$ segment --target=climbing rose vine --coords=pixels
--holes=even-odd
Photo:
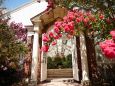
[[[107,58],[111,59],[115,59],[115,31],[111,31],[110,34],[112,35],[112,39],[106,40],[104,42],[100,42],[100,47],[103,53]]]
[[[52,46],[56,45],[56,40],[60,38],[64,35],[67,35],[65,36],[69,39],[73,37],[74,36],[75,36],[79,35],[81,31],[85,33],[85,35],[90,36],[94,35],[92,36],[99,35],[97,36],[101,35],[100,36],[104,33],[105,30],[106,32],[107,25],[111,25],[108,27],[111,28],[110,26],[112,25],[111,22],[110,18],[105,18],[105,15],[104,14],[100,12],[96,14],[93,13],[89,11],[88,12],[79,10],[71,10],[73,11],[68,11],[67,15],[60,21],[55,22],[54,26],[53,31],[47,32],[49,33],[44,33],[43,39],[44,43],[44,47],[43,45],[42,49],[44,52],[48,52],[49,46],[52,45]],[[96,32],[95,35],[94,34],[94,32]]]

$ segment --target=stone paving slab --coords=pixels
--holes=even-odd
[[[74,82],[68,82],[67,79],[52,79],[51,82],[48,82],[37,85],[40,86],[83,86],[79,84]]]
[[[37,86],[82,86],[80,84],[74,83],[65,83],[53,82],[55,83],[50,83],[40,84]]]

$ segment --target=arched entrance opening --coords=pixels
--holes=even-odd
[[[57,40],[56,41],[56,45],[50,46],[49,51],[47,54],[48,55],[47,58],[47,70],[48,68],[47,73],[47,77],[48,79],[55,78],[73,78],[72,63],[72,44],[71,44],[73,40],[72,39],[64,40],[67,38],[63,38],[63,35],[62,38],[61,38]]]
[[[47,53],[43,52],[42,51],[41,58],[41,71],[40,80],[43,81],[48,79],[57,78],[71,78],[77,81],[80,81],[79,76],[78,61],[76,49],[77,49],[76,46],[76,37],[74,37],[70,39],[68,39],[65,35],[64,33],[61,38],[57,40],[56,41],[57,44],[52,46],[52,44],[50,44],[50,47],[48,52]],[[50,24],[50,23],[46,26],[44,27],[46,27],[45,31],[43,30],[42,32],[48,32],[52,30],[53,28],[53,24]],[[59,21],[63,18],[59,18],[59,17],[53,22],[58,21]],[[42,45],[44,44],[42,40]]]

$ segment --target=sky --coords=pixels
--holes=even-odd
[[[31,1],[32,0],[5,0],[5,3],[4,1],[3,6],[9,10],[12,10],[18,7]]]

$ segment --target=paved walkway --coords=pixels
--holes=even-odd
[[[43,83],[38,85],[39,86],[82,86],[80,84],[76,83],[75,83],[73,79],[68,79],[70,78],[66,79],[62,79],[64,78],[60,79],[50,79],[50,82]]]

